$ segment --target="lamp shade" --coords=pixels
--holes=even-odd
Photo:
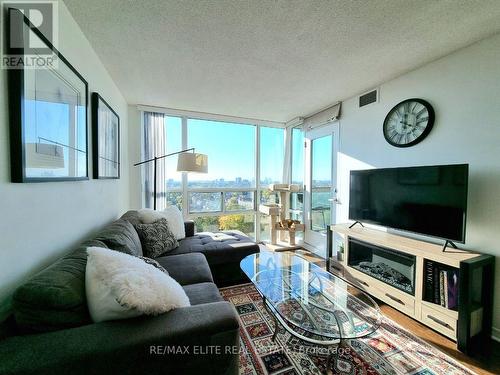
[[[191,172],[204,173],[208,173],[208,157],[206,154],[194,153],[181,153],[178,155],[177,172]]]

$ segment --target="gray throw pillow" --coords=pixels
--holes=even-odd
[[[175,236],[169,228],[166,219],[162,219],[150,224],[137,224],[135,227],[139,235],[142,244],[144,255],[150,258],[156,258],[165,253],[179,246],[178,242]]]

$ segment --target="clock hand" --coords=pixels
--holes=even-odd
[[[402,123],[402,124],[412,128],[414,129],[419,127],[419,124],[414,124],[414,125],[401,121],[399,122]]]
[[[407,126],[412,126],[410,124],[403,121],[400,121],[400,123]]]

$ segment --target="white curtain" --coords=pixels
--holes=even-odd
[[[143,160],[147,160],[162,156],[166,154],[166,139],[165,118],[164,114],[151,112],[144,112],[143,131]],[[158,210],[166,208],[166,166],[165,159],[157,160],[157,177],[156,181],[157,193],[157,198],[156,205]],[[145,204],[145,208],[153,208],[154,180],[154,161],[143,165],[143,169]]]

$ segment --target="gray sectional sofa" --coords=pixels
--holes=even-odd
[[[180,246],[165,256],[156,259],[183,287],[191,302],[191,306],[177,309],[157,316],[146,316],[130,319],[97,323],[91,321],[86,303],[85,286],[86,248],[90,246],[100,246],[135,255],[142,255],[142,246],[133,225],[138,223],[137,211],[129,211],[118,220],[108,225],[92,239],[85,242],[19,287],[13,295],[13,316],[2,325],[0,342],[0,374],[94,374],[109,373],[132,374],[152,373],[157,374],[238,374],[239,325],[236,312],[231,304],[222,300],[213,276],[222,283],[241,280],[239,262],[244,256],[259,251],[259,247],[241,234],[235,233],[233,238],[226,241],[215,241],[209,236],[195,235],[193,222],[185,222],[186,238],[180,241]],[[220,354],[212,352],[218,346]]]

